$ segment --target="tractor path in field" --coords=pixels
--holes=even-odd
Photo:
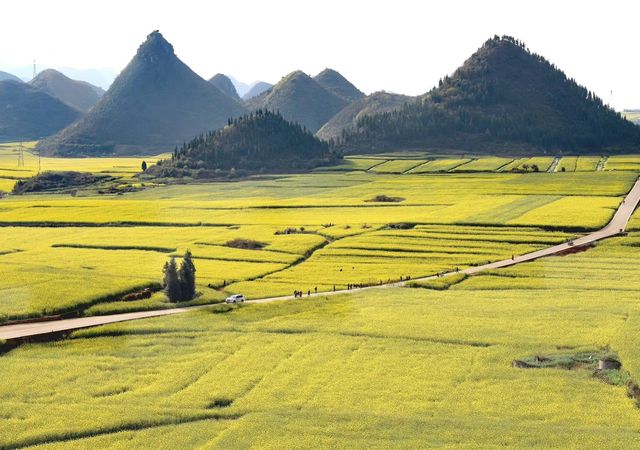
[[[578,238],[572,241],[511,258],[465,269],[446,273],[439,276],[449,276],[459,273],[473,275],[486,270],[497,269],[535,260],[539,258],[573,251],[578,247],[587,246],[603,239],[618,235],[623,232],[634,211],[640,202],[640,179],[638,179],[618,208],[610,222],[601,229]],[[41,322],[0,326],[0,340],[26,339],[30,337],[67,332],[90,327],[133,320],[169,315],[207,308],[212,305],[200,305],[188,307],[87,317]],[[335,295],[351,293],[372,289],[380,289],[405,286],[406,282],[397,282],[375,286],[327,292],[320,292],[302,298]],[[292,295],[249,300],[245,302],[249,304],[260,304],[278,301],[295,300]],[[434,279],[438,276],[433,276],[418,278],[410,281],[422,281]]]

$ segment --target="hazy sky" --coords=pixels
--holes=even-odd
[[[0,8],[3,20],[0,29],[0,69],[28,65],[35,57],[40,67],[111,68],[117,72],[125,66],[148,33],[158,28],[173,45],[178,56],[201,76],[208,78],[220,71],[247,82],[258,80],[276,82],[289,71],[300,69],[313,75],[327,66],[336,69],[367,93],[382,89],[412,95],[423,93],[435,85],[440,77],[453,71],[490,36],[506,34],[515,36],[617,108],[640,108],[640,1],[561,1],[443,0],[437,1],[259,0],[192,1],[136,0],[32,0],[28,1],[3,1]]]

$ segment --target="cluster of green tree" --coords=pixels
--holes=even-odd
[[[396,110],[359,118],[354,128],[344,130],[338,144],[346,148],[382,150],[391,148],[425,146],[481,150],[520,148],[544,150],[569,150],[587,152],[640,149],[640,129],[622,117],[594,94],[568,77],[554,65],[541,56],[530,52],[522,42],[508,36],[496,37],[489,40],[452,75],[440,80],[439,85],[426,94]]]
[[[170,160],[161,161],[155,166],[148,168],[146,173],[156,176],[167,177],[191,176],[201,178],[211,178],[238,171],[250,172],[304,170],[333,163],[341,158],[340,154],[332,150],[327,143],[318,139],[298,124],[285,121],[279,113],[260,109],[255,112],[229,120],[227,127],[200,135],[180,148],[176,148]]]
[[[540,169],[538,165],[536,164],[530,165],[528,164],[524,164],[521,169],[516,168],[512,168],[512,171],[519,171],[526,172],[530,171],[535,172],[540,172]]]
[[[196,292],[195,279],[196,281],[196,269],[193,261],[191,252],[187,250],[182,260],[179,269],[173,256],[170,261],[165,263],[163,270],[164,275],[163,284],[164,292],[167,298],[171,302],[179,302],[192,300],[195,296]]]
[[[105,182],[114,179],[107,175],[96,175],[82,172],[66,171],[47,171],[24,180],[17,181],[12,190],[13,194],[23,194],[32,192],[55,191],[59,191],[69,189],[75,189]]]

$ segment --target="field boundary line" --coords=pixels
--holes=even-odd
[[[412,170],[420,166],[426,162],[428,162],[424,160],[421,160],[419,163],[413,166],[408,169],[407,169],[400,173],[402,174],[407,174]]]
[[[503,173],[503,169],[507,166],[511,164],[515,161],[515,158],[501,165],[492,171],[498,173]]]
[[[387,163],[385,162],[393,161],[390,159],[384,159],[382,161],[371,166],[367,169],[366,168],[365,172],[368,172],[377,167],[381,165]]]

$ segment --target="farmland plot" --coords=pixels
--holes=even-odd
[[[588,370],[516,369],[511,361],[533,355],[604,351],[617,352],[630,379],[640,381],[640,309],[637,302],[640,235],[633,234],[608,240],[585,252],[541,260],[472,277],[438,288],[387,288],[263,305],[240,306],[215,305],[208,310],[77,331],[63,341],[26,344],[1,355],[0,378],[14,382],[0,384],[0,448],[214,448],[270,447],[387,448],[459,447],[465,441],[480,447],[543,447],[631,448],[636,444],[640,411],[623,386],[604,383]],[[111,296],[160,281],[163,263],[190,248],[195,257],[200,303],[217,302],[233,291],[252,297],[291,294],[293,290],[328,291],[350,284],[373,283],[467,267],[553,245],[605,224],[638,175],[631,171],[563,173],[384,174],[331,171],[234,182],[161,187],[119,196],[33,195],[0,199],[0,316],[16,318],[85,307],[88,315],[168,306],[161,293],[136,303]],[[382,195],[403,199],[390,205],[371,200]],[[229,246],[232,241],[252,241],[253,249]],[[640,228],[637,212],[631,225]]]
[[[195,257],[201,302],[218,301],[230,292],[242,292],[251,297],[289,294],[295,290],[327,291],[353,284],[370,283],[424,275],[480,263],[539,248],[540,227],[558,229],[566,235],[604,225],[636,177],[630,172],[546,174],[501,174],[395,175],[327,172],[238,182],[159,187],[121,196],[43,195],[11,196],[0,201],[0,221],[5,227],[0,238],[0,264],[6,276],[0,279],[0,315],[6,319],[56,313],[111,302],[122,306],[118,299],[127,292],[149,286],[157,286],[162,277],[161,268],[170,256],[180,256],[189,248]],[[450,233],[501,236],[503,226],[527,226],[519,232],[521,241],[504,246],[461,240],[438,241],[421,234],[420,226],[440,226],[435,235]],[[258,241],[260,249],[228,248],[227,243],[235,239]],[[382,195],[401,200],[393,203],[372,201]],[[140,308],[151,308],[149,301],[140,303]],[[484,234],[476,226],[487,227]],[[169,306],[155,301],[157,307]]]
[[[490,291],[473,284],[485,276],[473,276],[443,292],[429,289],[380,289],[350,295],[235,308],[224,314],[205,311],[76,331],[69,339],[55,343],[26,345],[3,356],[0,375],[4,379],[21,379],[28,392],[6,383],[0,386],[0,413],[4,417],[0,445],[5,448],[38,445],[44,449],[101,447],[134,448],[199,445],[217,448],[261,446],[279,447],[312,446],[335,447],[380,446],[391,447],[459,446],[462,441],[485,447],[500,445],[540,447],[587,446],[597,448],[634,446],[640,412],[623,387],[601,382],[587,370],[517,369],[510,362],[526,355],[553,355],[564,352],[590,352],[610,346],[634,379],[640,378],[640,356],[636,341],[640,323],[637,295],[635,272],[621,270],[618,284],[607,285],[605,296],[595,283],[564,285],[561,279],[572,278],[605,280],[611,273],[638,264],[638,252],[630,245],[640,238],[635,236],[607,241],[585,253],[536,261],[487,276],[509,280],[550,277],[544,290],[518,282]],[[512,228],[504,233],[518,240],[523,232]],[[460,233],[454,226],[442,235]]]
[[[390,160],[374,167],[371,170],[378,173],[393,173],[400,174],[405,172],[409,172],[413,169],[426,163],[428,161],[422,160]]]

